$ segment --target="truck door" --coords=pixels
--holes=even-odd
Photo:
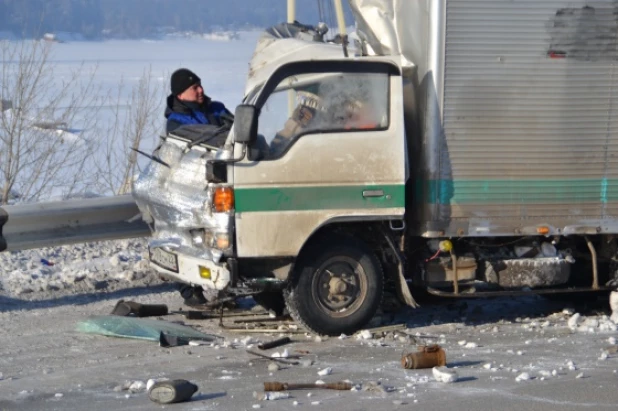
[[[328,62],[292,63],[277,70],[266,84],[256,104],[260,110],[257,142],[250,150],[252,154],[234,167],[234,181],[236,201],[236,244],[238,257],[296,256],[305,241],[320,227],[336,220],[351,221],[401,219],[405,209],[405,160],[401,81],[397,66],[384,62]]]

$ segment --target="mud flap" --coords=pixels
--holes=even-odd
[[[404,258],[401,253],[401,251],[397,248],[393,239],[391,235],[384,228],[383,233],[385,238],[395,255],[397,259],[397,267],[398,275],[395,279],[397,284],[397,294],[400,300],[410,307],[415,308],[419,308],[420,306],[414,299],[410,291],[406,281],[403,273],[404,263]]]

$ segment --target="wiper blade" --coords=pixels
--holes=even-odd
[[[140,150],[135,148],[131,148],[131,149],[160,164],[169,168],[171,168],[171,166],[162,160],[160,158],[153,155],[150,155]]]

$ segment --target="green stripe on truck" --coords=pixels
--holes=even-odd
[[[604,203],[618,200],[618,179],[597,178],[599,179],[555,179],[511,180],[502,179],[490,180],[428,180],[416,185],[415,192],[419,203],[440,204],[551,204]]]
[[[254,188],[235,188],[235,212],[299,211],[312,210],[357,209],[405,208],[405,185],[372,185],[368,186],[358,185],[342,185],[340,186],[309,186]],[[363,198],[363,191],[383,190],[384,196]]]

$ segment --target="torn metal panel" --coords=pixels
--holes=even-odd
[[[213,248],[209,241],[214,241],[214,236],[218,233],[232,235],[233,221],[229,214],[212,212],[212,188],[206,179],[206,161],[215,157],[213,152],[196,148],[185,152],[184,145],[167,140],[160,148],[156,154],[168,166],[152,161],[134,184],[133,194],[145,220],[150,223],[154,223],[156,229],[150,242],[150,247],[172,249],[191,257],[218,262],[226,251]]]

